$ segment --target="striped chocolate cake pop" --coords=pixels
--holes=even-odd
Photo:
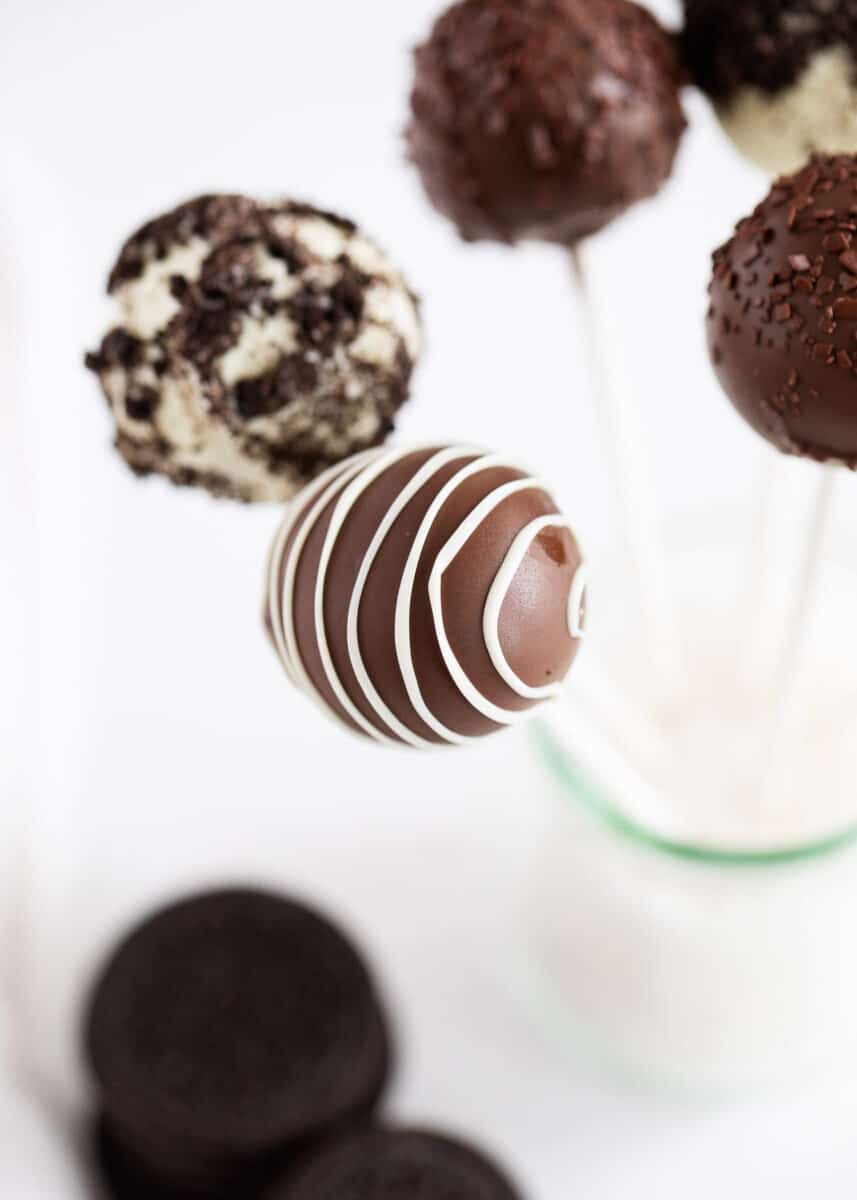
[[[541,481],[531,477],[504,458],[461,446],[398,451],[369,451],[338,464],[311,484],[292,505],[275,539],[268,564],[265,622],[290,679],[352,730],[382,743],[425,747],[466,742],[522,720],[545,701],[557,695],[577,653],[583,633],[585,567],[574,534]]]

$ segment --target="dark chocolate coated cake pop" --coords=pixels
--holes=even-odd
[[[857,152],[857,0],[685,0],[686,22],[682,42],[685,63],[694,81],[711,96],[724,128],[740,150],[759,165],[773,173],[798,169],[814,151]]]
[[[506,460],[459,446],[411,451],[369,452],[333,469],[308,488],[289,511],[273,545],[267,577],[266,624],[284,666],[293,681],[351,729],[382,743],[421,747],[466,741],[519,721],[557,693],[579,649],[584,609],[585,568],[575,537],[543,485]]]
[[[645,10],[628,0],[461,0],[441,15],[426,43],[418,48],[408,142],[434,207],[452,219],[465,239],[510,242],[531,238],[571,246],[606,225],[637,201],[655,194],[669,174],[685,125],[679,94],[681,74],[672,39]]]
[[[783,452],[857,466],[857,157],[817,156],[800,173],[780,179],[750,217],[740,222],[732,239],[715,253],[707,325],[711,356],[722,387],[745,419]]]

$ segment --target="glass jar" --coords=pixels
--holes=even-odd
[[[740,574],[723,570],[736,556],[732,536],[715,543],[698,539],[673,557],[682,597],[693,694],[657,712],[668,756],[683,760],[650,788],[646,806],[616,789],[616,774],[599,770],[598,756],[583,755],[573,707],[561,704],[533,730],[539,749],[559,784],[560,794],[546,847],[533,876],[528,905],[527,946],[563,1024],[583,1046],[645,1080],[718,1092],[754,1088],[854,1063],[857,1046],[857,797],[851,798],[857,749],[852,647],[857,575],[843,558],[826,566],[822,604],[802,685],[807,695],[807,727],[796,743],[781,811],[759,812],[746,772],[764,766],[763,710],[774,698],[739,681],[740,653],[727,654],[724,632],[733,626],[741,583],[730,597],[710,584]],[[632,623],[607,619],[596,652],[612,635],[614,681],[643,704],[633,666]],[[688,733],[699,726],[701,712],[710,724],[707,740]]]

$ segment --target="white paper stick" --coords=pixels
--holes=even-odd
[[[760,454],[748,527],[748,535],[741,550],[740,569],[741,584],[735,625],[739,638],[736,648],[735,673],[737,685],[742,692],[757,693],[765,689],[780,660],[791,614],[791,598],[799,584],[804,546],[797,532],[805,523],[817,482],[817,467],[782,454],[760,442]]]
[[[770,625],[772,591],[775,587],[776,534],[775,527],[783,481],[783,472],[792,462],[786,463],[779,453],[760,446],[764,458],[759,465],[749,521],[749,535],[745,544],[743,569],[740,574],[744,592],[739,601],[736,625],[740,639],[736,661],[736,675],[740,690],[753,690],[766,675],[770,664]]]
[[[675,696],[687,691],[688,679],[675,601],[668,577],[667,560],[652,473],[646,449],[646,433],[630,382],[626,377],[620,355],[609,353],[581,249],[571,250],[571,267],[580,298],[594,398],[603,427],[606,456],[622,532],[630,558],[643,627],[652,647],[654,681],[664,696]]]
[[[835,467],[819,468],[804,542],[800,573],[782,647],[779,664],[772,682],[772,711],[769,735],[765,742],[762,812],[776,811],[787,785],[792,751],[800,737],[801,709],[799,685],[818,604],[825,551],[832,521],[837,476]]]

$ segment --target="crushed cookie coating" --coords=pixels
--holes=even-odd
[[[144,225],[124,246],[107,282],[119,310],[118,320],[85,364],[98,375],[116,424],[116,447],[137,474],[161,473],[177,484],[202,486],[214,494],[246,500],[285,500],[328,465],[385,440],[408,393],[421,342],[418,302],[390,261],[351,221],[292,200],[263,203],[239,195],[201,196]]]
[[[773,95],[791,87],[807,69],[816,54],[840,45],[857,57],[857,0],[684,0],[685,26],[681,41],[683,57],[694,82],[716,99],[726,99],[747,86]]]

